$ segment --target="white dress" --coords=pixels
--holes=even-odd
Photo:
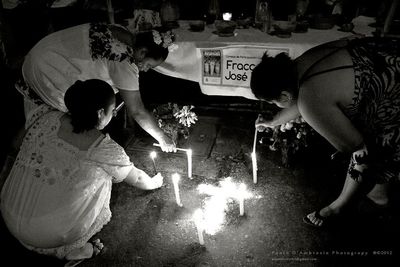
[[[64,94],[69,87],[78,80],[99,79],[106,81],[114,88],[116,93],[119,89],[131,91],[135,91],[139,90],[139,71],[134,61],[133,52],[132,48],[112,37],[109,25],[96,23],[91,24],[83,24],[52,33],[41,40],[35,45],[27,55],[23,63],[22,72],[25,83],[47,104],[61,111],[67,111],[64,101]],[[26,96],[29,94],[21,92]]]
[[[24,139],[20,151],[1,192],[1,201],[0,205],[3,218],[10,232],[27,248],[43,254],[55,256],[62,259],[73,249],[81,247],[109,221],[112,215],[109,206],[112,183],[123,181],[134,166],[123,149],[107,135],[102,136],[86,151],[82,151],[61,139],[57,135],[60,124],[60,118],[64,113],[57,111],[51,111],[46,113],[34,122],[29,129]]]

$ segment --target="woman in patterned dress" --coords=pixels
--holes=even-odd
[[[10,232],[27,248],[42,254],[54,256],[60,259],[71,260],[79,260],[92,257],[103,245],[99,242],[88,241],[111,219],[110,202],[112,183],[124,182],[144,190],[151,190],[161,187],[164,178],[159,174],[151,178],[143,171],[135,167],[122,147],[101,131],[115,115],[115,99],[113,88],[103,80],[78,81],[69,88],[65,95],[65,103],[70,113],[61,112],[45,104],[39,106],[27,122],[28,129],[16,160],[2,189],[0,206],[3,219]]]
[[[266,55],[252,73],[251,88],[256,97],[281,107],[281,111],[268,121],[261,118],[256,121],[256,127],[260,130],[266,127],[275,127],[300,116],[339,151],[352,153],[343,189],[338,198],[320,210],[311,213],[304,217],[305,222],[318,227],[327,223],[328,219],[340,214],[356,196],[363,195],[376,207],[386,208],[389,202],[388,193],[389,184],[399,178],[400,168],[400,40],[395,39],[369,37],[360,39],[335,41],[310,49],[294,61],[284,54],[280,54],[273,58]]]
[[[169,51],[173,46],[174,35],[169,31],[163,33],[156,29],[148,32],[132,33],[121,26],[96,23],[75,26],[53,33],[40,40],[30,51],[25,58],[22,69],[24,83],[16,87],[25,96],[25,113],[28,120],[31,112],[35,109],[36,104],[45,103],[61,111],[67,111],[64,101],[64,93],[76,80],[99,79],[104,80],[112,86],[115,92],[119,92],[128,109],[128,114],[136,120],[140,126],[158,141],[163,151],[169,152],[176,151],[175,145],[172,141],[158,126],[152,114],[144,108],[139,89],[139,71],[146,71],[159,65],[167,58]]]

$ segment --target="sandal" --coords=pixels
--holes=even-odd
[[[337,220],[339,215],[337,215],[333,214],[326,217],[322,216],[320,213],[322,209],[317,210],[319,211],[315,211],[303,217],[303,222],[311,226],[318,228],[324,228],[330,225]],[[318,220],[313,222],[309,217],[312,216],[313,216],[316,219]],[[320,223],[317,222],[319,221]]]
[[[76,266],[85,260],[93,258],[101,253],[104,247],[103,243],[101,243],[100,239],[96,239],[94,240],[88,241],[93,247],[93,253],[91,257],[82,259],[73,260],[69,260],[64,266],[65,267],[72,267]]]

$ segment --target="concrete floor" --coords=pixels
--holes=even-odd
[[[290,167],[283,167],[278,153],[269,151],[267,146],[258,144],[259,162],[259,181],[257,185],[252,185],[251,164],[248,154],[252,147],[254,114],[229,113],[231,114],[210,114],[200,118],[189,139],[181,143],[182,147],[191,146],[195,153],[193,160],[193,180],[185,178],[186,156],[160,153],[156,164],[165,177],[165,187],[153,192],[145,192],[131,188],[123,183],[113,186],[111,206],[113,218],[97,236],[105,243],[105,250],[95,258],[83,262],[78,266],[399,266],[399,221],[397,216],[380,220],[353,212],[328,229],[316,229],[302,223],[302,216],[332,201],[340,192],[346,167],[344,161],[330,161],[332,149],[324,140],[316,137],[314,144],[295,159]],[[218,234],[205,236],[205,247],[198,246],[196,232],[190,221],[190,212],[204,199],[196,193],[196,186],[202,182],[215,183],[230,175],[247,184],[250,191],[261,198],[246,202],[246,216],[239,218],[233,201],[229,204],[223,229]],[[8,232],[2,223],[0,229],[2,262],[13,262],[4,266],[24,266],[27,261],[33,266],[61,266],[65,263],[32,253],[23,248]],[[154,149],[151,138],[138,131],[135,137],[127,142],[126,150],[138,167],[151,172],[153,167],[147,156],[149,151]],[[184,208],[179,208],[175,205],[169,177],[175,171],[183,173],[181,192]],[[196,141],[199,135],[203,135],[203,145]]]

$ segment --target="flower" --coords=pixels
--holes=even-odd
[[[118,41],[114,42],[112,42],[110,43],[111,47],[111,52],[117,55],[120,55],[124,53],[127,53],[127,49],[126,45]]]
[[[162,42],[162,38],[160,34],[157,30],[152,30],[153,38],[154,42],[158,45],[160,45]]]
[[[172,52],[176,50],[176,48],[177,50],[179,46],[176,44],[172,44],[169,46],[168,47],[169,52]]]
[[[271,151],[275,151],[279,150],[282,155],[282,162],[285,166],[289,165],[290,157],[294,155],[299,151],[304,148],[308,146],[309,139],[315,132],[304,120],[301,116],[296,119],[288,122],[278,126],[272,129],[267,127],[265,134],[268,136],[262,138],[261,141],[263,144],[267,139],[267,145]]]
[[[197,116],[194,112],[190,111],[195,107],[192,105],[190,106],[183,106],[181,110],[179,110],[173,114],[175,118],[179,119],[179,123],[183,124],[185,126],[190,127],[191,125],[196,123],[194,122],[198,120]]]
[[[177,48],[178,46],[174,44],[173,43],[175,37],[172,31],[160,32],[156,30],[152,30],[153,38],[154,42],[158,45],[162,45],[163,48],[169,48],[167,49],[171,52]]]
[[[196,114],[192,110],[195,106],[184,106],[180,107],[175,103],[169,103],[158,106],[152,110],[155,117],[159,127],[168,135],[173,139],[177,139],[178,135],[181,134],[186,140],[189,135],[189,129],[198,119]]]

